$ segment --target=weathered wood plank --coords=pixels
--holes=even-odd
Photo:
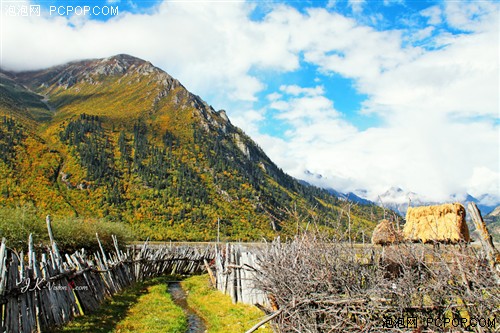
[[[481,215],[480,211],[475,203],[471,202],[468,205],[468,209],[480,237],[480,241],[488,259],[490,266],[495,274],[496,276],[497,283],[500,284],[500,253],[495,247],[491,236]]]

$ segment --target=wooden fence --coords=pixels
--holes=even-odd
[[[192,275],[206,271],[207,263],[213,260],[215,255],[213,247],[171,246],[149,247],[147,242],[141,247],[128,247],[125,252],[119,248],[115,237],[115,251],[106,253],[101,245],[99,253],[87,254],[82,250],[70,255],[61,255],[53,238],[48,219],[47,224],[52,247],[38,257],[34,250],[33,241],[30,235],[28,254],[17,253],[7,248],[4,238],[0,247],[0,332],[15,333],[42,332],[55,326],[60,326],[77,316],[96,310],[105,298],[109,297],[135,282],[162,275],[173,274]]]
[[[255,274],[258,274],[259,264],[259,250],[257,246],[253,246],[238,244],[228,244],[217,247],[215,258],[215,281],[217,289],[222,292],[231,296],[233,303],[243,303],[253,305],[257,304],[264,305],[269,305],[268,298],[266,294],[254,286],[255,278]]]

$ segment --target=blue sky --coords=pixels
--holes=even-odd
[[[321,186],[367,194],[372,201],[393,185],[416,193],[430,200],[447,201],[451,194],[472,194],[491,204],[500,203],[499,159],[499,4],[493,1],[169,1],[92,0],[42,1],[31,0],[28,4],[40,4],[43,8],[41,17],[2,16],[1,67],[16,70],[42,68],[78,59],[106,57],[121,53],[127,53],[150,61],[181,81],[188,89],[204,99],[216,109],[225,109],[233,123],[242,128],[288,173]],[[112,7],[120,9],[118,15],[82,15],[50,13],[50,6]],[[2,0],[2,11],[10,4]]]

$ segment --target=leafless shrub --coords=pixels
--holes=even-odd
[[[420,244],[402,244],[388,248],[352,246],[346,242],[325,239],[316,235],[306,234],[284,243],[277,240],[263,249],[256,285],[267,293],[275,310],[281,310],[280,315],[274,319],[275,331],[282,332],[441,332],[451,328],[453,332],[499,332],[500,290],[482,256],[471,247],[459,246],[434,247]]]

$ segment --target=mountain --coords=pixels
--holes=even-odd
[[[397,212],[404,217],[406,214],[407,209],[409,205],[413,206],[436,205],[440,204],[443,202],[438,202],[426,199],[426,198],[414,192],[404,190],[398,187],[392,187],[379,196],[378,204],[379,205]],[[478,199],[468,194],[464,196],[455,194],[456,195],[450,195],[448,202],[459,202],[466,206],[468,202],[473,202],[477,204],[484,216],[485,215],[492,211],[494,207],[488,204],[484,204],[482,198]]]
[[[344,193],[338,191],[332,188],[327,188],[327,191],[331,194],[342,200],[346,200],[361,204],[362,205],[374,205],[376,204],[367,199],[363,198],[352,192]]]
[[[363,205],[375,205],[375,203],[353,192],[344,193],[330,187],[323,187],[332,195],[343,201],[348,201],[356,203]],[[324,177],[323,175],[306,170],[305,169],[304,174],[308,179],[319,180],[323,179]],[[298,181],[307,186],[312,186],[308,181],[302,179]],[[361,194],[366,194],[366,191],[360,190]]]
[[[460,200],[460,196],[456,195],[452,196],[453,197],[464,203],[472,202],[476,203],[478,207],[481,211],[483,215],[489,214],[490,213],[494,210],[496,206],[491,204],[494,202],[498,202],[498,200],[493,197],[493,196],[489,194],[485,194],[478,197],[478,198],[474,197],[467,193],[465,199]]]
[[[8,207],[31,206],[41,215],[99,217],[129,224],[137,237],[159,240],[215,240],[218,218],[222,236],[229,239],[254,240],[282,235],[292,235],[311,220],[317,221],[319,228],[332,233],[344,233],[350,219],[352,232],[369,234],[384,212],[375,206],[349,207],[351,218],[347,219],[345,203],[323,189],[303,185],[277,167],[257,145],[240,129],[233,125],[223,110],[216,111],[199,97],[189,92],[178,80],[146,61],[127,55],[118,55],[110,58],[78,61],[42,70],[25,72],[0,71],[0,205]]]
[[[405,191],[401,188],[397,187],[391,187],[384,193],[379,195],[377,203],[381,206],[387,209],[390,209],[396,212],[400,215],[404,217],[409,205],[414,206],[431,205],[429,204],[434,204],[422,198],[414,192]]]
[[[379,205],[392,210],[405,217],[409,204],[413,207],[419,206],[438,205],[444,202],[434,202],[426,199],[416,193],[405,191],[398,187],[391,187],[391,188],[379,196]],[[481,200],[467,194],[465,197],[460,195],[451,195],[448,202],[461,202],[466,208],[469,202],[473,202],[477,204],[486,223],[490,232],[495,240],[500,240],[500,207],[495,208],[489,205],[481,204]],[[467,214],[468,224],[471,234],[475,240],[478,237],[475,233],[475,227]]]
[[[484,220],[490,233],[491,233],[493,237],[496,242],[500,242],[500,206],[497,206],[490,213],[485,216],[484,215]]]
[[[496,218],[500,217],[500,206],[498,206],[494,208],[493,211],[492,211],[485,217],[488,218]]]

